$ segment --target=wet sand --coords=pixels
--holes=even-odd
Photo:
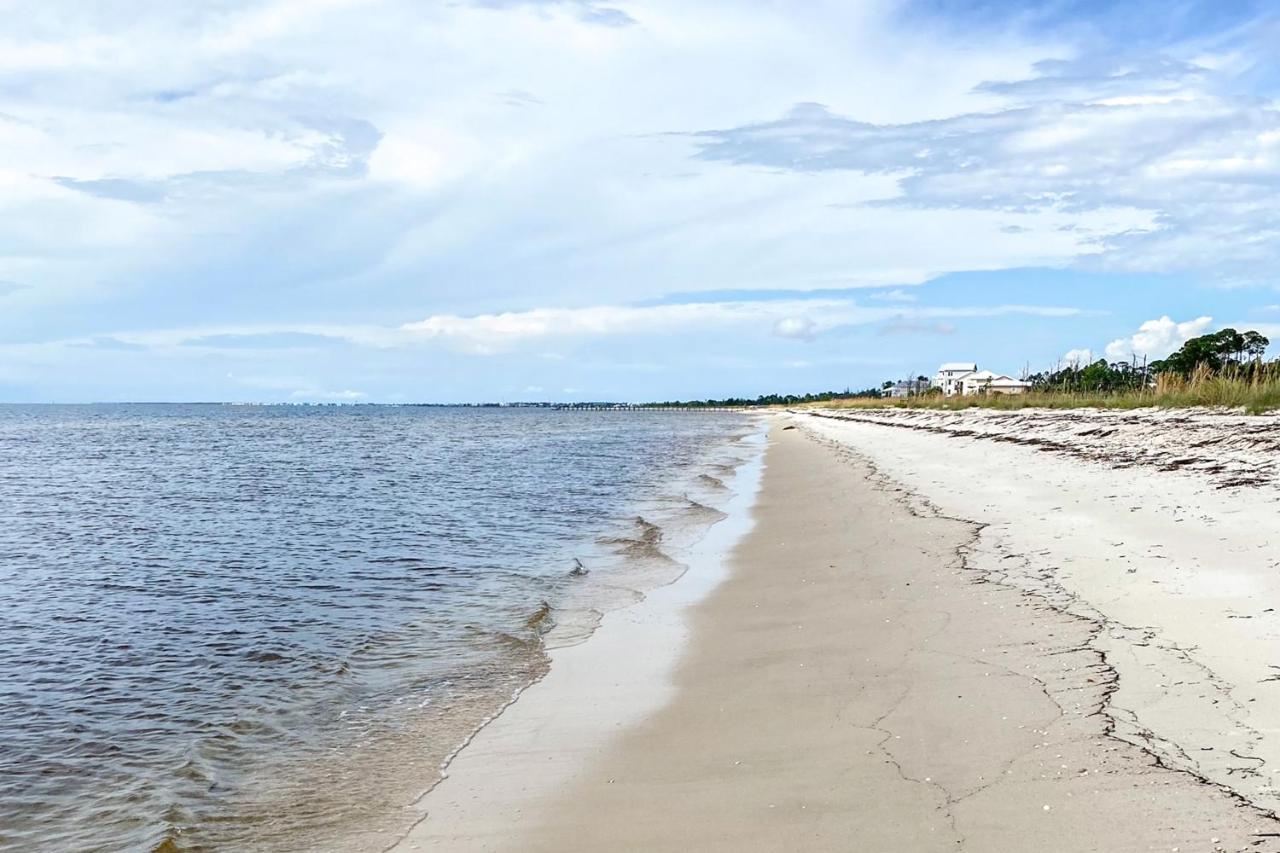
[[[704,595],[681,592],[683,581],[652,597],[581,647],[587,665],[553,663],[551,674],[475,738],[420,806],[425,817],[396,850],[696,850],[1021,851],[1280,850],[1280,824],[1224,789],[1165,766],[1150,752],[1115,736],[1107,706],[1117,687],[1116,671],[1095,646],[1099,624],[969,561],[983,534],[981,525],[946,517],[874,469],[852,446],[779,424],[772,432],[752,529],[734,547],[728,577]],[[650,665],[654,656],[669,661],[649,670],[649,687],[634,696],[632,670]]]

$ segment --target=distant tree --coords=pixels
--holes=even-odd
[[[1265,353],[1270,343],[1269,339],[1256,331],[1249,331],[1244,333],[1242,355],[1250,360],[1260,359]]]
[[[1078,391],[1122,391],[1141,387],[1144,381],[1144,371],[1133,362],[1111,362],[1101,359],[1086,365],[1071,365],[1050,371],[1028,375],[1027,379],[1036,390],[1073,392]]]
[[[1112,369],[1107,361],[1101,359],[1080,370],[1078,377],[1078,384],[1085,388],[1093,390],[1101,390],[1113,383]]]
[[[1203,366],[1216,372],[1233,365],[1239,365],[1262,358],[1269,344],[1269,339],[1255,331],[1241,333],[1231,327],[1216,332],[1190,339],[1177,351],[1164,360],[1153,362],[1151,368],[1154,373],[1173,373],[1188,376],[1198,368]]]
[[[828,391],[801,395],[789,394],[763,394],[754,399],[742,398],[732,398],[685,401],[667,401],[660,403],[650,403],[645,405],[657,407],[688,408],[704,408],[741,407],[779,405],[794,405],[803,403],[826,402],[833,400],[860,398],[879,398],[884,396],[882,388],[870,388],[859,391],[852,391],[847,388],[842,391]]]

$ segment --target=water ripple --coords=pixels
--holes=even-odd
[[[575,548],[611,533],[623,549],[657,548],[655,534],[627,518],[636,497],[654,493],[672,470],[692,463],[728,429],[728,418],[379,407],[317,408],[176,406],[0,407],[0,785],[0,850],[326,850],[322,840],[405,803],[462,737],[546,665],[539,637],[552,620]]]

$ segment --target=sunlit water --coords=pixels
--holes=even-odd
[[[588,633],[597,615],[680,573],[668,547],[712,521],[721,479],[746,453],[735,440],[751,427],[739,415],[388,407],[172,406],[0,407],[0,850],[380,850],[413,816],[406,806],[438,778],[437,766],[479,725],[546,669],[546,642],[574,642]]]

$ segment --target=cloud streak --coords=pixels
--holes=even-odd
[[[1099,211],[1133,210],[1134,228],[1097,234],[1098,264],[1115,269],[1156,271],[1195,270],[1227,282],[1269,280],[1280,255],[1280,112],[1274,103],[1248,95],[1232,95],[1225,87],[1231,72],[1164,55],[1135,59],[1115,55],[1040,62],[1031,78],[983,84],[979,89],[1012,102],[998,109],[906,124],[878,124],[841,116],[819,103],[798,103],[779,119],[695,134],[700,159],[803,173],[850,172],[894,177],[899,193],[877,204],[941,210],[997,210],[1020,213],[1052,211],[1073,213],[1085,224]]]
[[[164,350],[178,348],[230,351],[304,350],[341,345],[387,350],[438,344],[462,353],[484,356],[524,349],[530,345],[581,340],[661,339],[669,336],[709,334],[733,329],[747,335],[745,341],[770,337],[807,341],[834,331],[888,322],[888,333],[951,334],[956,328],[949,320],[1015,316],[1054,319],[1075,318],[1087,313],[1076,307],[1023,305],[907,307],[866,306],[849,299],[806,299],[688,303],[646,306],[605,305],[576,308],[537,308],[521,311],[471,315],[439,314],[394,326],[292,323],[193,327],[147,331],[120,331],[108,335],[48,342],[50,346],[128,350]]]
[[[546,309],[470,316],[438,315],[401,326],[401,331],[430,340],[443,340],[480,355],[504,351],[527,341],[552,338],[614,337],[707,332],[725,328],[770,329],[775,336],[806,341],[837,329],[870,325],[890,319],[893,332],[951,333],[954,325],[925,321],[941,318],[967,318],[1019,315],[1047,318],[1079,316],[1080,309],[1067,307],[1008,305],[985,307],[930,307],[908,311],[901,308],[869,307],[850,300],[793,300],[696,303],[652,306],[599,306],[571,309]]]

